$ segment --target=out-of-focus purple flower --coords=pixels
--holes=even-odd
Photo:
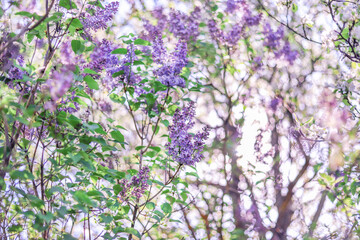
[[[93,15],[92,16],[89,12],[83,14],[81,18],[82,23],[85,29],[90,29],[94,31],[96,31],[100,29],[106,29],[107,27],[107,22],[111,21],[117,11],[119,6],[119,2],[112,2],[104,7],[104,9],[101,8],[96,6],[90,5],[89,9],[94,11]]]
[[[123,179],[121,180],[121,184],[123,188],[119,194],[119,198],[123,201],[127,201],[130,196],[134,196],[136,199],[140,199],[145,192],[148,188],[149,186],[147,182],[149,178],[149,169],[146,165],[145,167],[141,168],[137,175],[133,176],[131,180]]]
[[[194,136],[187,132],[194,126],[193,118],[195,114],[194,102],[191,102],[181,110],[177,109],[173,117],[173,124],[169,128],[169,135],[171,142],[167,143],[166,146],[168,153],[174,161],[178,162],[184,165],[193,165],[196,163],[201,161],[204,157],[202,153],[205,144],[204,141],[208,138],[209,132],[209,127],[204,127],[202,132],[198,133]]]
[[[238,24],[234,24],[231,31],[226,34],[225,38],[225,42],[226,42],[228,46],[235,46],[238,42],[240,39],[242,35],[242,33],[244,29],[244,25]]]
[[[26,72],[13,65],[12,65],[8,71],[8,77],[13,80],[19,79],[23,79],[23,76],[28,73],[26,73]],[[22,68],[24,65],[24,60],[23,56],[19,55],[17,58],[17,62]]]
[[[99,103],[99,106],[101,111],[106,113],[110,113],[112,111],[112,107],[110,103],[103,101]]]
[[[174,10],[171,11],[169,15],[168,26],[170,32],[171,32],[177,37],[181,39],[186,41],[190,40],[190,38],[196,39],[196,38],[199,34],[199,25],[200,13],[201,11],[199,7],[196,7],[193,12],[192,12],[188,15],[182,12]]]
[[[295,50],[291,50],[291,48],[289,42],[286,42],[283,48],[279,51],[275,53],[275,56],[278,58],[282,57],[282,56],[292,65],[294,61],[295,61],[298,56],[298,52]]]
[[[217,26],[216,22],[213,20],[209,20],[208,25],[208,27],[211,37],[213,40],[223,42],[224,40],[224,32],[220,29]]]
[[[213,40],[218,41],[223,44],[225,44],[229,46],[234,46],[237,44],[241,37],[245,26],[243,24],[237,23],[233,25],[231,30],[227,33],[218,28],[216,23],[213,19],[208,22],[208,28],[211,36]]]
[[[260,56],[258,56],[254,58],[253,61],[252,66],[252,70],[253,70],[255,71],[259,69],[263,66],[262,59]]]
[[[62,98],[65,93],[69,90],[72,84],[73,80],[73,72],[75,69],[73,65],[67,65],[63,67],[58,71],[56,71],[52,72],[51,76],[46,82],[45,87],[49,93],[52,101],[48,101],[45,105],[45,109],[52,111],[56,110],[57,101]]]
[[[260,21],[262,17],[262,15],[261,13],[257,15],[252,15],[251,11],[246,7],[245,6],[244,12],[243,19],[247,26],[254,26],[259,25]]]
[[[161,7],[159,8],[157,8],[152,11],[152,15],[157,19],[157,24],[155,25],[151,24],[148,20],[144,19],[143,22],[144,27],[148,33],[147,35],[143,36],[143,40],[144,39],[151,41],[158,37],[160,34],[160,38],[162,33],[167,26],[168,22],[168,18],[167,17],[163,12],[163,8]]]
[[[71,45],[71,41],[64,41],[61,46],[60,49],[60,62],[65,65],[70,64],[75,64],[75,61],[76,57],[72,49]]]
[[[265,38],[264,45],[272,49],[276,49],[280,44],[280,42],[284,35],[284,32],[282,28],[279,28],[275,33],[272,29],[269,23],[268,23],[266,24],[265,24],[263,33],[265,36]]]
[[[12,42],[13,43],[10,43],[0,55],[0,70],[6,72],[13,66],[13,60],[14,60],[18,59],[19,55],[20,48],[16,43]],[[0,49],[6,46],[11,39],[10,34],[5,32],[0,40]]]
[[[277,97],[276,97],[272,99],[270,103],[270,107],[274,112],[276,111],[278,106],[281,102],[281,99]]]
[[[70,113],[74,113],[78,111],[79,111],[80,107],[79,108],[79,103],[75,102],[74,100],[76,96],[75,93],[75,91],[74,90],[71,94],[71,96],[65,97],[62,98],[60,102],[61,105],[62,103],[62,107],[59,107],[58,110]],[[71,106],[68,106],[69,105]]]
[[[227,0],[226,3],[226,7],[225,12],[229,13],[233,13],[234,12],[238,9],[239,9],[240,6],[239,5],[244,3],[244,1],[242,0]]]

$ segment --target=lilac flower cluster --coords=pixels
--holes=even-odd
[[[16,43],[12,42],[11,42],[0,55],[0,70],[6,72],[8,71],[13,64],[13,60],[17,59],[20,54],[20,52],[19,54],[20,48]],[[11,39],[10,34],[5,32],[0,40],[0,49],[6,46]]]
[[[215,41],[219,41],[220,43],[225,44],[229,46],[235,46],[241,38],[245,25],[238,23],[237,23],[233,25],[231,30],[227,33],[218,28],[216,22],[213,20],[209,20],[208,24],[208,28],[211,36]]]
[[[110,103],[105,101],[101,101],[98,105],[101,111],[106,113],[110,113],[112,111],[112,107]]]
[[[8,71],[8,76],[9,78],[14,80],[19,79],[23,79],[24,74],[28,74],[26,72],[13,65],[12,65]],[[17,60],[17,62],[22,68],[24,65],[24,60],[23,56],[19,55],[16,60]]]
[[[92,16],[89,12],[82,14],[82,23],[85,29],[90,29],[94,31],[96,31],[100,29],[106,29],[107,27],[107,22],[111,21],[117,11],[119,6],[119,2],[112,2],[104,7],[104,9],[101,8],[96,6],[91,5],[88,10],[93,10],[94,12]]]
[[[294,61],[295,61],[298,56],[298,52],[295,50],[291,50],[289,42],[286,42],[282,49],[277,52],[275,52],[275,56],[278,58],[283,57],[292,65]]]
[[[140,199],[141,197],[149,187],[148,182],[147,182],[149,178],[149,169],[146,165],[145,167],[141,168],[137,175],[133,176],[130,181],[126,179],[122,179],[121,181],[121,185],[123,185],[123,189],[122,190],[119,194],[119,198],[123,201],[127,201],[130,195],[131,196],[135,196],[136,199]]]
[[[193,118],[195,114],[194,102],[191,102],[181,110],[177,109],[173,117],[173,125],[169,126],[169,136],[172,141],[166,144],[166,149],[168,150],[168,154],[172,157],[173,160],[178,162],[183,165],[193,165],[196,163],[201,161],[204,157],[202,153],[205,145],[204,141],[208,138],[209,132],[209,127],[204,127],[202,132],[198,133],[194,136],[187,132],[194,126]]]
[[[277,109],[279,104],[281,104],[282,100],[280,98],[276,97],[271,100],[269,105],[271,109],[275,112]]]
[[[243,4],[245,2],[242,0],[227,0],[226,3],[226,7],[225,12],[230,13],[232,13],[236,11],[240,7],[239,4]]]
[[[94,50],[90,56],[91,60],[89,64],[84,67],[89,68],[99,73],[104,70],[106,71],[106,77],[102,78],[101,79],[104,85],[110,89],[119,86],[119,80],[121,79],[126,83],[132,85],[137,84],[140,80],[140,76],[134,73],[132,69],[134,63],[138,58],[135,53],[137,49],[135,45],[129,44],[127,48],[127,53],[121,61],[115,54],[110,53],[118,47],[113,44],[107,40],[103,39],[102,41],[97,44]],[[122,77],[113,78],[112,76],[114,73],[123,71]],[[100,78],[100,75],[93,75],[94,78]]]
[[[280,50],[278,50],[280,46],[281,44],[281,40],[282,40],[284,36],[284,32],[282,28],[279,28],[276,32],[272,30],[271,26],[267,23],[264,27],[264,31],[263,33],[265,36],[264,46],[266,46],[273,50],[277,50],[274,52],[277,59],[282,57],[291,64],[295,61],[298,56],[298,52],[295,50],[291,50],[291,48],[289,42],[286,42]]]
[[[104,39],[100,42],[96,43],[96,46],[90,56],[91,61],[87,67],[97,72],[100,72],[105,69],[112,69],[112,68],[120,63],[118,57],[110,53],[117,48],[109,41],[105,39]]]
[[[180,87],[185,87],[185,80],[181,77],[179,75],[184,67],[188,64],[187,53],[187,43],[180,40],[177,45],[174,52],[169,57],[166,53],[162,45],[161,47],[162,42],[158,41],[154,46],[153,53],[153,57],[154,61],[160,64],[164,64],[160,68],[155,71],[155,74],[160,82],[165,85],[171,87],[179,86]],[[159,48],[162,51],[158,51]]]
[[[251,12],[247,6],[245,6],[244,9],[243,21],[245,22],[247,26],[255,26],[259,25],[260,21],[261,21],[262,15],[261,13],[257,15],[253,16]]]
[[[64,96],[61,100],[60,103],[61,105],[62,103],[62,107],[59,107],[58,110],[70,113],[74,113],[78,111],[79,111],[80,107],[79,108],[79,103],[75,102],[74,103],[75,96],[76,98],[75,91],[74,91],[70,94],[72,95],[65,98]],[[72,104],[72,106],[66,106],[70,104]]]
[[[162,32],[164,31],[167,26],[168,21],[168,17],[164,14],[163,9],[164,8],[160,7],[158,8],[157,8],[152,11],[152,15],[157,19],[157,25],[152,25],[147,19],[143,20],[144,26],[144,27],[148,33],[147,35],[143,37],[145,39],[150,41],[154,40],[157,36],[161,36]]]
[[[45,109],[52,111],[56,110],[57,101],[62,98],[65,93],[69,90],[72,84],[73,80],[73,72],[75,69],[73,65],[67,65],[63,67],[58,71],[56,71],[52,72],[51,77],[46,82],[45,86],[46,90],[50,93],[51,100],[45,103]]]
[[[179,38],[186,41],[190,40],[191,36],[194,40],[199,34],[199,22],[201,11],[199,7],[196,7],[193,12],[192,12],[188,15],[182,12],[174,10],[171,11],[169,15],[168,25],[169,31]]]
[[[133,85],[137,83],[141,80],[139,75],[135,74],[133,70],[134,62],[138,60],[138,58],[135,53],[137,49],[135,45],[133,44],[129,44],[127,48],[127,53],[124,58],[120,60],[120,66],[116,68],[108,70],[109,76],[111,73],[111,75],[116,72],[122,71],[124,72],[123,76],[124,82],[130,85]]]
[[[284,34],[284,32],[282,28],[279,28],[275,33],[272,29],[269,23],[266,23],[264,27],[264,29],[263,33],[265,36],[264,46],[266,46],[272,49],[275,49],[280,46],[282,38],[283,38]]]
[[[167,17],[164,13],[162,8],[156,8],[153,12],[152,10],[153,15],[157,20],[157,24],[153,25],[148,21],[144,19],[144,26],[148,33],[144,38],[150,41],[155,39],[157,36],[161,36],[166,27],[170,32],[174,34],[174,36],[182,40],[187,41],[191,39],[195,40],[199,34],[199,26],[201,14],[201,9],[197,7],[188,15],[180,11],[172,9]]]

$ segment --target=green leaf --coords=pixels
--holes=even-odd
[[[85,73],[92,74],[100,75],[100,74],[93,70],[88,68],[85,68],[83,72]]]
[[[35,179],[34,175],[27,170],[22,171],[16,170],[10,172],[10,177],[13,179],[27,180],[31,180]]]
[[[71,235],[66,233],[66,234],[63,235],[63,240],[77,240],[77,238],[75,238]]]
[[[110,53],[113,54],[127,54],[127,49],[125,48],[119,48],[114,50]]]
[[[114,78],[119,76],[124,75],[124,70],[122,70],[117,72],[116,72],[112,74],[112,78],[113,76]]]
[[[72,48],[72,50],[73,50],[75,54],[81,54],[83,52],[85,48],[83,44],[82,44],[80,40],[72,40],[71,44]]]
[[[150,202],[146,203],[146,208],[150,210],[153,210],[155,208],[155,204],[153,202]]]
[[[16,15],[23,16],[31,18],[33,17],[33,14],[29,12],[25,11],[21,11],[14,14]]]
[[[59,5],[59,6],[63,7],[68,10],[73,9],[77,9],[77,7],[73,0],[60,0]]]
[[[167,128],[169,125],[169,121],[167,120],[161,120],[161,124],[162,122]]]
[[[76,19],[73,19],[70,26],[71,26],[75,28],[81,28],[82,30],[83,26],[83,25],[79,19],[75,18]]]
[[[140,234],[136,229],[132,228],[126,228],[125,227],[124,232],[134,235],[139,238],[141,238],[141,235]]]
[[[87,84],[90,89],[99,90],[99,86],[97,82],[89,75],[88,75],[84,77],[84,80]]]
[[[357,182],[353,181],[355,182],[352,182],[350,188],[352,195],[355,195],[357,187]]]
[[[150,42],[139,38],[135,40],[134,43],[136,45],[148,46],[151,45]]]
[[[193,176],[197,178],[199,178],[198,174],[195,172],[186,172],[186,175],[189,176]]]
[[[170,204],[169,203],[165,203],[161,205],[161,208],[164,213],[171,213],[172,212],[172,208]]]
[[[120,131],[116,130],[113,131],[109,134],[113,137],[112,138],[121,143],[124,143],[124,137],[121,133]]]
[[[294,13],[297,12],[298,8],[297,4],[293,3],[292,6],[292,10]]]
[[[341,33],[342,36],[346,39],[350,38],[349,37],[349,29],[347,26],[346,29],[345,27]]]
[[[79,190],[77,192],[76,190],[74,194],[73,195],[75,200],[82,204],[85,204],[91,206],[95,206],[95,205],[91,199],[87,194],[85,191]]]

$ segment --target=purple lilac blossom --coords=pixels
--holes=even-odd
[[[270,108],[275,112],[277,110],[278,106],[281,102],[281,99],[277,97],[276,97],[272,99],[270,103]]]
[[[157,19],[157,23],[156,25],[152,25],[148,20],[144,19],[143,22],[144,27],[147,31],[148,33],[145,37],[144,35],[144,39],[151,41],[152,40],[160,35],[161,37],[161,34],[167,26],[168,20],[167,16],[163,13],[163,8],[161,7],[159,8],[157,8],[152,11],[152,15]]]
[[[112,111],[112,107],[111,104],[105,101],[101,101],[99,104],[100,109],[102,112],[109,113]]]
[[[230,13],[232,13],[238,9],[239,9],[240,6],[239,5],[244,3],[244,1],[242,0],[227,0],[226,3],[226,7],[225,12]]]
[[[9,78],[14,80],[19,79],[23,79],[24,74],[28,74],[26,72],[13,65],[12,65],[8,71],[8,76]],[[19,65],[19,66],[23,67],[24,65],[24,60],[23,56],[19,55],[16,60]]]
[[[136,199],[140,199],[141,197],[145,192],[148,188],[149,186],[147,182],[149,178],[149,169],[146,165],[145,167],[141,168],[137,175],[133,176],[130,181],[127,179],[122,179],[121,182],[122,186],[123,184],[123,188],[119,195],[120,200],[125,201],[127,201],[130,196],[134,196]]]
[[[20,48],[16,43],[12,42],[11,42],[0,55],[0,70],[6,72],[13,66],[13,60],[14,60],[18,59],[19,55]],[[9,33],[4,33],[2,38],[0,40],[0,47],[4,47],[11,39]]]
[[[208,24],[208,28],[212,39],[216,41],[224,42],[224,34],[222,30],[218,28],[216,22],[213,20],[209,20]]]
[[[225,42],[226,42],[228,46],[235,46],[238,42],[240,39],[242,35],[242,33],[244,29],[244,25],[236,24],[234,24],[231,31],[226,34],[225,38]]]
[[[286,42],[282,49],[274,54],[278,58],[282,57],[282,56],[292,65],[294,61],[295,61],[298,56],[298,52],[295,50],[291,50],[291,48],[289,42]]]
[[[170,57],[162,55],[160,56],[155,53],[155,58],[158,62],[163,64],[163,66],[156,70],[155,74],[160,82],[165,85],[171,87],[179,86],[180,87],[185,87],[185,80],[181,77],[179,75],[184,67],[188,64],[188,60],[186,56],[187,54],[187,45],[185,41],[180,40],[177,45],[174,51]]]
[[[183,165],[193,165],[196,163],[201,161],[204,157],[202,153],[205,144],[204,141],[208,138],[209,132],[209,127],[204,127],[202,132],[198,133],[194,136],[187,132],[194,126],[193,118],[195,114],[194,102],[191,102],[181,110],[177,109],[174,114],[173,119],[173,124],[169,128],[169,136],[172,141],[166,144],[166,148],[169,154],[173,160]]]
[[[190,38],[196,39],[196,38],[199,34],[199,25],[200,13],[201,11],[199,7],[196,7],[193,12],[192,12],[188,15],[184,13],[179,11],[173,10],[170,12],[169,17],[168,23],[169,31],[173,33],[175,36],[181,39],[186,41],[190,40]]]
[[[120,67],[115,68],[107,72],[111,75],[116,72],[121,71],[123,71],[124,82],[130,85],[134,85],[140,81],[141,80],[139,75],[135,74],[132,68],[134,66],[134,62],[138,60],[138,58],[135,53],[137,49],[135,45],[131,44],[127,46],[127,53],[124,58],[120,61]]]
[[[94,31],[96,31],[100,29],[106,29],[107,27],[107,22],[111,21],[117,11],[119,6],[119,2],[112,2],[104,7],[104,9],[101,8],[96,6],[92,5],[88,8],[94,10],[94,14],[92,15],[88,13],[84,13],[82,16],[82,23],[84,27],[84,29],[90,29]]]
[[[73,80],[73,72],[75,69],[73,65],[67,65],[63,67],[58,71],[56,71],[52,72],[51,76],[46,82],[46,87],[50,95],[51,99],[51,100],[45,103],[45,109],[52,111],[56,110],[57,101],[62,98],[65,93],[69,90],[72,84]]]
[[[231,30],[227,33],[218,28],[216,23],[213,19],[208,22],[208,28],[211,36],[213,40],[218,41],[223,44],[225,44],[229,46],[235,46],[241,38],[243,31],[245,27],[243,24],[237,23],[233,25]]]
[[[280,46],[280,41],[283,37],[284,36],[284,32],[282,28],[279,28],[275,33],[272,29],[269,23],[268,23],[264,25],[264,30],[263,35],[264,33],[265,37],[264,45],[270,48],[274,49]]]
[[[74,90],[71,94],[71,96],[63,97],[60,102],[61,105],[62,103],[62,107],[59,107],[58,110],[70,113],[74,113],[78,111],[79,111],[80,107],[79,108],[79,103],[78,103],[74,101],[75,97],[78,97],[75,95],[75,91]],[[72,103],[72,107],[71,105]],[[71,106],[68,106],[69,105]]]
[[[254,58],[253,61],[252,66],[252,70],[255,71],[261,69],[262,65],[263,67],[262,58],[259,56],[258,56]]]
[[[245,7],[244,12],[243,19],[247,26],[255,26],[259,25],[260,21],[262,17],[262,15],[261,13],[257,15],[253,16],[251,12],[248,8],[249,7]]]

